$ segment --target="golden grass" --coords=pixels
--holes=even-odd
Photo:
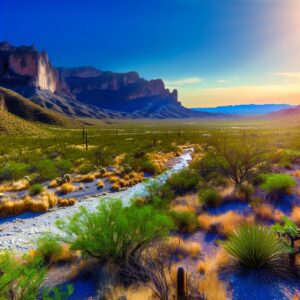
[[[97,183],[97,187],[100,188],[104,188],[105,184],[104,184],[103,180],[99,180]]]
[[[198,218],[198,223],[200,228],[207,231],[215,231],[220,234],[223,235],[227,236],[233,233],[236,228],[241,225],[245,223],[251,224],[254,223],[254,216],[245,217],[232,211],[228,211],[230,212],[224,213],[225,214],[215,216],[207,214],[201,214]]]
[[[291,216],[292,221],[299,225],[300,225],[300,206],[297,206],[293,207],[292,211]]]
[[[151,300],[156,299],[153,294],[152,290],[144,285],[141,285],[137,286],[131,286],[127,288],[126,288],[122,286],[118,286],[112,287],[110,291],[106,294],[107,299],[114,300],[118,300],[123,296],[124,296],[129,300]]]
[[[96,177],[95,176],[93,173],[88,173],[90,174],[81,175],[79,174],[74,177],[73,181],[76,182],[90,182],[94,181]]]
[[[49,182],[48,187],[51,188],[57,188],[58,187],[58,183],[57,180],[53,180]]]
[[[7,192],[15,192],[24,190],[28,189],[30,185],[28,181],[29,180],[23,179],[15,182],[3,184],[4,185],[0,185],[0,193]]]
[[[206,274],[202,280],[200,281],[199,288],[199,292],[204,296],[206,300],[225,300],[227,299],[226,294],[226,290],[225,286],[223,282],[219,280],[218,275],[215,271],[210,273]]]
[[[66,183],[62,184],[59,188],[58,191],[64,194],[67,194],[76,190],[77,188],[77,187],[70,183]]]
[[[172,205],[170,210],[172,211],[179,212],[190,212],[195,213],[195,211],[196,211],[194,207],[190,205],[180,204],[176,205]]]
[[[200,244],[196,242],[183,240],[178,237],[172,237],[168,240],[167,244],[171,252],[172,253],[177,255],[190,256],[194,258],[198,256],[200,254],[201,250],[201,246]]]
[[[0,216],[18,215],[25,212],[29,211],[34,212],[46,212],[50,208],[54,207],[57,203],[57,196],[49,191],[45,191],[33,199],[29,194],[22,199],[12,200],[7,198],[3,199],[0,203]]]
[[[231,259],[225,251],[225,250],[221,248],[216,253],[213,257],[205,257],[205,259],[199,262],[198,267],[198,271],[201,273],[220,272],[218,271],[220,270],[231,263]]]
[[[279,222],[284,215],[281,211],[277,210],[276,210],[269,204],[267,204],[263,203],[253,208],[254,212],[255,212],[256,216],[264,220],[275,220],[273,221]]]
[[[76,199],[75,198],[65,199],[64,198],[60,198],[59,200],[58,198],[58,205],[61,206],[71,206],[75,205],[76,201]]]
[[[111,189],[115,191],[119,191],[121,188],[119,184],[120,183],[115,182],[117,183],[112,184]]]

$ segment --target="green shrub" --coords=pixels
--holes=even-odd
[[[29,169],[29,165],[25,163],[7,163],[9,164],[5,164],[0,170],[0,180],[16,180],[20,179],[28,174]]]
[[[250,201],[251,200],[251,196],[254,194],[254,189],[252,185],[248,184],[243,184],[239,187],[239,191],[245,199],[246,201]]]
[[[280,196],[289,192],[293,188],[294,188],[296,184],[295,180],[292,176],[285,174],[270,174],[265,177],[265,181],[260,186],[262,189],[266,191],[269,195],[274,196]]]
[[[50,263],[55,256],[59,255],[62,251],[62,247],[60,243],[52,234],[48,233],[46,233],[37,240],[36,246],[36,250],[37,254],[41,257],[46,264]]]
[[[213,188],[209,188],[207,189],[201,190],[198,195],[201,204],[202,204],[208,207],[214,207],[218,206],[222,202],[222,198],[218,192],[214,189]]]
[[[67,173],[71,172],[72,168],[73,170],[73,165],[69,160],[59,159],[61,160],[57,160],[55,163],[58,173],[59,171],[60,176],[62,176],[66,174]]]
[[[193,212],[184,212],[172,211],[171,214],[171,218],[172,216],[175,225],[181,234],[185,232],[192,232],[196,229],[198,225],[197,218],[196,214]]]
[[[29,191],[31,195],[36,195],[41,194],[44,190],[44,186],[41,184],[37,183],[33,185],[29,188]]]
[[[111,200],[100,204],[94,212],[90,212],[82,207],[80,211],[66,221],[62,220],[58,221],[57,225],[64,233],[62,240],[70,244],[72,250],[81,250],[85,254],[99,259],[103,261],[121,262],[125,263],[133,256],[145,247],[154,239],[158,237],[166,237],[173,224],[171,219],[167,216],[157,211],[150,206],[136,207],[138,206],[123,207],[121,200]]]
[[[36,162],[33,166],[32,171],[37,172],[42,180],[49,180],[57,177],[59,174],[56,167],[55,162],[51,160],[43,160]]]
[[[0,299],[17,300],[36,300],[40,292],[40,287],[44,280],[46,273],[46,269],[42,265],[39,260],[35,259],[31,259],[24,257],[22,261],[18,260],[13,253],[6,251],[0,253]]]
[[[187,192],[196,190],[198,184],[200,179],[200,177],[191,170],[189,169],[184,169],[179,172],[172,175],[171,175],[167,181],[167,183],[175,193],[180,194],[186,193]]]
[[[243,225],[223,244],[224,248],[231,256],[235,258],[243,265],[250,268],[255,268],[268,267],[274,271],[279,271],[285,266],[288,255],[287,247],[278,239],[276,234],[268,228],[257,225]]]
[[[89,163],[85,163],[79,166],[81,167],[78,168],[78,172],[83,175],[87,174],[95,170],[95,169],[94,165],[93,165]]]

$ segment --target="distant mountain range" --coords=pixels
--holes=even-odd
[[[248,104],[244,105],[245,104],[241,105],[219,106],[218,107],[210,108],[193,108],[193,110],[201,112],[202,112],[225,114],[249,115],[262,115],[280,111],[286,109],[294,108],[295,106],[290,105],[286,104]]]
[[[53,67],[46,52],[40,52],[33,46],[23,46],[17,47],[3,41],[0,45],[0,86],[10,89],[16,92],[40,106],[70,117],[102,118],[214,118],[225,117],[220,114],[214,114],[185,108],[178,100],[177,90],[171,91],[165,88],[164,82],[160,79],[148,80],[141,78],[137,72],[117,73],[99,70],[93,67],[59,68]]]

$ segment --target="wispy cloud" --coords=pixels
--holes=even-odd
[[[300,72],[276,72],[271,74],[274,76],[278,76],[280,77],[291,78],[300,79]]]
[[[229,80],[220,79],[220,80],[215,81],[220,84],[224,84],[229,82]]]
[[[176,80],[168,81],[170,80],[165,80],[165,84],[168,86],[182,86],[194,84],[202,82],[204,79],[197,77],[186,77],[188,78],[184,78]]]

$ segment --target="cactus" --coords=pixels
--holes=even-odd
[[[85,143],[86,151],[88,151],[88,133],[86,130],[85,137]]]
[[[177,273],[177,300],[186,300],[186,295],[185,278],[185,273],[183,268],[181,267],[179,267]]]

